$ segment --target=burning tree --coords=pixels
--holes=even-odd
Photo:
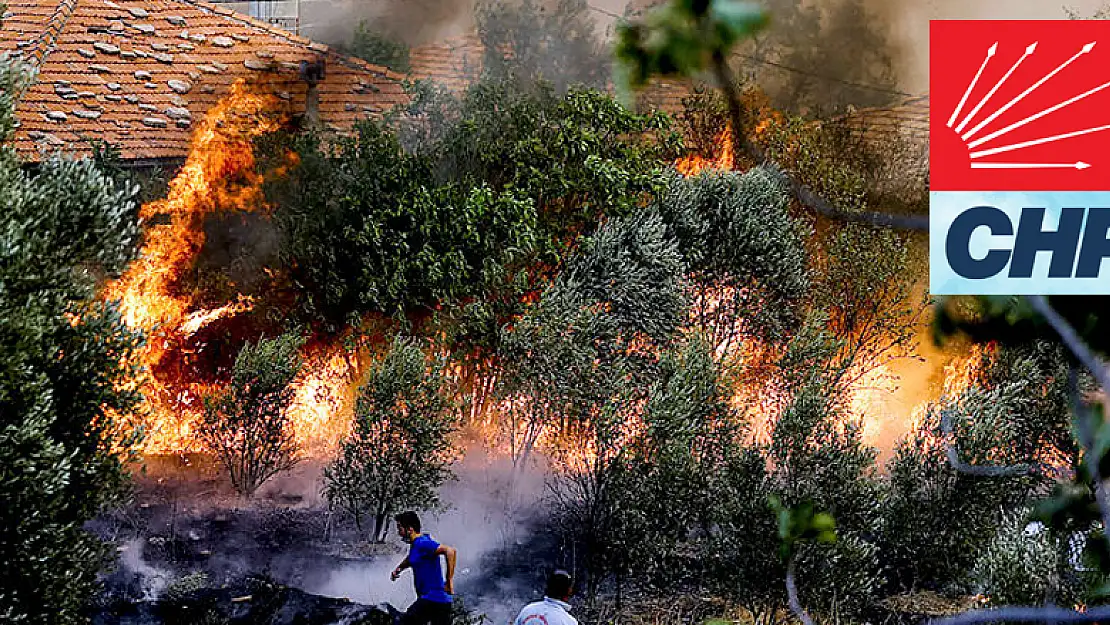
[[[391,515],[403,509],[428,509],[438,505],[437,488],[452,476],[450,466],[456,456],[451,438],[456,428],[455,414],[447,394],[442,369],[438,363],[430,367],[423,351],[415,340],[396,337],[385,357],[371,367],[357,404],[352,432],[342,446],[340,455],[324,472],[324,494],[331,504],[353,515],[360,531],[364,514],[369,514],[374,522],[374,541],[383,542]]]
[[[241,495],[249,498],[264,482],[278,473],[292,468],[299,460],[295,434],[289,423],[288,410],[295,396],[292,384],[303,365],[299,351],[304,339],[295,333],[287,333],[273,338],[262,338],[258,342],[245,344],[235,360],[229,385],[206,396],[199,431],[200,437],[228,471],[232,484]]]

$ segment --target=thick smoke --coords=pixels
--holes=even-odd
[[[542,507],[541,499],[544,492],[544,474],[537,467],[515,475],[515,485],[510,489],[510,478],[514,475],[510,460],[501,455],[487,455],[480,449],[470,449],[458,470],[458,479],[443,488],[441,497],[448,507],[436,513],[421,514],[423,529],[443,544],[451,545],[458,550],[455,586],[467,605],[497,622],[506,622],[523,603],[534,599],[537,590],[528,575],[517,578],[493,574],[492,568],[497,566],[497,554],[511,551],[526,540],[530,523]],[[396,582],[390,582],[390,573],[404,555],[406,549],[394,535],[375,558],[349,562],[303,585],[306,591],[331,597],[345,597],[364,604],[388,603],[403,609],[415,599],[410,574],[406,573]],[[543,554],[540,558],[536,578],[543,578]]]
[[[208,586],[219,586],[252,574],[266,574],[278,582],[312,593],[371,605],[387,603],[404,610],[415,598],[410,573],[391,583],[389,574],[408,549],[392,532],[383,545],[368,543],[365,534],[356,530],[351,520],[330,511],[320,494],[322,461],[308,461],[266,483],[250,502],[238,498],[226,482],[219,467],[208,459],[148,458],[149,472],[140,477],[138,511],[106,515],[88,527],[103,538],[121,542],[119,568],[105,581],[110,593],[134,601],[155,601],[186,576],[201,575]],[[467,607],[506,623],[524,603],[535,599],[546,571],[557,564],[549,535],[537,535],[533,528],[544,526],[545,467],[536,465],[515,473],[510,459],[474,443],[456,468],[458,479],[445,485],[441,492],[444,509],[421,514],[425,530],[441,542],[456,547],[459,553],[455,587]]]
[[[797,45],[801,51],[802,71],[848,80],[882,77],[884,56],[891,61],[891,83],[879,80],[879,88],[916,94],[928,91],[928,25],[930,19],[1055,19],[1067,17],[1066,9],[1090,16],[1107,3],[1103,0],[862,0],[768,0],[764,3],[781,17],[793,14],[805,17],[794,25],[781,24],[787,30],[774,38]],[[372,29],[414,46],[470,33],[475,31],[474,9],[479,0],[301,0],[302,34],[329,43],[346,43],[360,20],[365,20]],[[609,32],[618,15],[623,15],[628,7],[639,8],[656,3],[650,0],[590,0],[591,14],[601,35]],[[863,100],[879,99],[884,92],[854,89],[842,83],[796,73],[794,79],[819,93],[856,92],[852,97]],[[839,54],[845,49],[873,47],[865,56],[872,59],[869,63],[846,66],[837,58],[852,59],[851,54]],[[789,79],[790,71],[768,67],[766,73],[780,82]],[[817,15],[822,23],[815,38],[810,21]],[[844,21],[836,26],[838,15]],[[897,94],[885,93],[893,99]]]
[[[476,0],[301,0],[302,35],[334,45],[348,41],[355,27],[363,20],[374,31],[411,45],[419,45],[469,33],[474,28],[473,11]]]
[[[971,2],[964,0],[870,0],[870,4],[885,21],[900,52],[896,59],[895,67],[902,90],[914,93],[924,93],[928,91],[929,20],[936,19],[1060,19],[1068,17],[1067,10],[1072,10],[1082,16],[1089,16],[1108,3],[1104,0],[976,0]]]

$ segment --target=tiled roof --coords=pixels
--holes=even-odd
[[[275,92],[296,114],[304,111],[307,86],[299,77],[300,61],[326,60],[326,78],[318,84],[320,121],[332,130],[347,131],[358,118],[380,113],[405,100],[401,74],[339,54],[324,46],[218,5],[196,0],[8,0],[0,36],[0,52],[14,53],[38,69],[37,81],[20,96],[17,112],[21,124],[14,138],[15,147],[28,159],[36,159],[43,148],[87,153],[90,139],[103,139],[119,147],[125,159],[183,158],[188,152],[191,126],[240,79],[259,82],[259,87]]]
[[[685,101],[695,93],[696,85],[692,81],[676,78],[661,77],[654,79],[642,88],[637,95],[637,105],[640,111],[658,111],[667,113],[676,117],[685,111]]]
[[[862,109],[839,118],[853,127],[860,128],[868,139],[875,142],[882,142],[897,138],[908,139],[912,142],[927,145],[929,138],[929,94],[910,98],[890,107]]]
[[[459,93],[463,91],[481,75],[484,58],[484,47],[477,35],[469,35],[415,47],[410,52],[411,78],[418,80],[429,80],[453,92]]]

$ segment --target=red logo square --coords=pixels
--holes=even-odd
[[[1110,21],[1090,20],[1043,21],[993,20],[959,21],[933,20],[930,26],[930,186],[935,191],[1110,191],[1110,61]]]

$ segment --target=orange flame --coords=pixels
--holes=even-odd
[[[358,388],[369,357],[369,350],[353,347],[347,347],[341,339],[319,347],[319,352],[308,357],[301,374],[293,384],[296,390],[293,402],[288,413],[299,448],[313,457],[324,457],[333,455],[350,429],[357,397]]]
[[[715,148],[716,156],[708,157],[698,154],[691,154],[678,159],[673,166],[682,176],[690,177],[696,176],[705,171],[730,171],[736,167],[731,128],[726,126],[718,135],[715,141]]]
[[[191,433],[201,409],[199,397],[209,384],[202,381],[186,381],[164,369],[175,371],[188,338],[217,319],[243,313],[253,306],[248,297],[211,310],[195,309],[194,297],[179,285],[180,277],[190,268],[205,242],[204,219],[224,210],[251,211],[261,206],[261,178],[255,171],[251,139],[278,129],[285,122],[277,97],[255,93],[242,82],[235,83],[225,98],[210,109],[194,134],[187,160],[170,184],[167,198],[144,205],[139,214],[147,225],[140,256],[120,279],[106,286],[103,298],[119,301],[125,324],[148,334],[148,342],[137,357],[144,370],[143,379],[135,381],[144,390],[147,437],[144,450],[149,453],[198,451],[198,445]]]

